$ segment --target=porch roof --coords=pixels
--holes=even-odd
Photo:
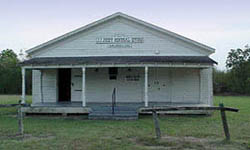
[[[207,56],[96,56],[94,57],[48,57],[34,58],[24,61],[20,64],[21,66],[38,65],[67,65],[96,64],[132,64],[130,63],[137,64],[144,63],[148,64],[153,63],[188,63],[209,64],[216,64],[218,63]]]

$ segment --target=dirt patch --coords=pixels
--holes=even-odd
[[[137,146],[142,147],[146,149],[165,149],[174,150],[178,149],[197,150],[209,150],[213,149],[224,150],[236,150],[234,149],[242,150],[246,150],[250,149],[247,144],[234,142],[235,141],[228,142],[222,139],[215,139],[217,138],[211,139],[204,138],[188,137],[177,137],[169,136],[165,136],[160,139],[146,137],[142,138],[134,139],[132,140]]]
[[[23,134],[25,135],[17,134],[14,134],[10,135],[2,135],[0,138],[1,139],[15,140],[19,141],[20,140],[24,141],[31,140],[37,140],[48,139],[52,139],[56,136],[51,135],[47,134],[49,135],[44,135],[34,136],[31,134]]]

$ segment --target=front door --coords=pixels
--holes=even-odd
[[[71,86],[71,102],[82,102],[82,69],[74,68],[73,70],[72,68],[71,75],[71,83],[72,81]]]
[[[71,69],[59,69],[58,72],[58,100],[60,102],[70,102],[71,100]]]

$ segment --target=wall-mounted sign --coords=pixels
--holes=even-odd
[[[126,81],[139,81],[140,77],[139,75],[127,75],[126,77]]]
[[[100,37],[96,39],[96,44],[107,44],[107,47],[110,48],[132,48],[132,44],[136,44],[145,42],[143,37],[131,37],[123,35],[115,35],[112,37]]]

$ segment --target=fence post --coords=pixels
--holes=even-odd
[[[229,142],[230,138],[230,135],[228,126],[227,122],[226,115],[224,108],[224,104],[222,103],[221,103],[219,105],[221,109],[220,108],[221,113],[221,117],[223,125],[224,131],[226,137],[226,141],[227,139]]]
[[[161,133],[158,119],[157,114],[155,110],[153,110],[152,113],[153,113],[153,117],[155,129],[157,139],[160,139],[161,137]]]
[[[19,134],[23,136],[24,131],[23,124],[23,114],[21,110],[22,104],[21,106],[21,102],[19,102],[18,109],[18,128]]]

